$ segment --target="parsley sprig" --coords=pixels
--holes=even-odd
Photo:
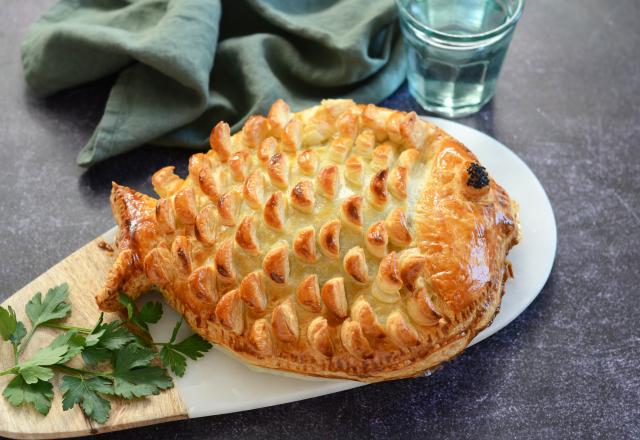
[[[63,409],[68,410],[78,405],[87,416],[99,423],[104,423],[108,420],[111,407],[110,398],[135,399],[157,394],[173,386],[173,382],[167,371],[169,369],[178,376],[184,376],[188,358],[194,360],[203,356],[212,346],[198,335],[192,335],[179,342],[175,342],[183,320],[176,323],[169,342],[154,342],[149,332],[149,325],[157,323],[164,313],[160,302],[146,302],[139,311],[134,302],[123,293],[118,297],[126,312],[126,319],[105,322],[102,314],[93,328],[77,327],[61,322],[71,314],[71,307],[68,302],[69,288],[66,283],[50,289],[44,297],[38,291],[26,306],[25,311],[31,323],[29,331],[17,317],[14,309],[0,307],[0,337],[12,345],[15,365],[1,372],[0,376],[14,375],[2,394],[14,406],[33,405],[37,411],[46,416],[50,410],[54,394],[52,380],[56,371],[63,374],[60,384]],[[63,331],[47,346],[39,349],[28,359],[20,359],[33,335],[41,327],[47,327]],[[78,368],[80,358],[83,366]]]

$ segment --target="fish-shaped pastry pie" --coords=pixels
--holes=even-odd
[[[519,239],[516,205],[467,148],[440,129],[415,115],[346,100],[325,100],[319,105],[294,114],[283,100],[275,101],[267,116],[250,116],[241,131],[231,136],[229,125],[220,121],[210,133],[211,150],[191,156],[186,178],[174,174],[174,167],[161,168],[151,177],[158,199],[114,183],[110,202],[118,225],[117,258],[96,301],[103,311],[117,311],[120,291],[134,299],[155,286],[167,300],[202,337],[225,348],[244,361],[258,367],[308,375],[373,382],[417,375],[459,354],[479,331],[488,326],[498,311],[506,280],[512,274],[506,255]]]

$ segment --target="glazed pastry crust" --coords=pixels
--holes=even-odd
[[[418,375],[459,354],[479,331],[489,325],[499,308],[505,282],[512,272],[506,255],[519,239],[516,203],[480,166],[477,159],[463,144],[416,115],[345,100],[325,100],[318,106],[293,114],[285,102],[277,100],[267,117],[253,116],[241,131],[231,137],[226,123],[220,122],[212,131],[210,151],[192,156],[186,178],[177,177],[170,166],[152,176],[157,199],[114,183],[110,202],[119,228],[116,240],[118,254],[105,285],[95,298],[102,311],[117,311],[120,291],[134,298],[154,287],[161,291],[169,304],[185,316],[192,328],[206,339],[224,347],[245,362],[260,367],[307,375],[373,382]]]

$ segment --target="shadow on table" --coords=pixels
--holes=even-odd
[[[79,182],[82,192],[92,197],[108,197],[111,190],[111,181],[127,186],[148,194],[154,194],[153,188],[151,184],[151,177],[154,172],[165,166],[172,165],[176,167],[175,173],[183,177],[188,174],[188,159],[196,150],[164,147],[143,146],[134,150],[102,161],[94,165],[81,175]]]
[[[197,151],[189,149],[162,147],[146,145],[136,149],[102,161],[94,165],[81,174],[79,181],[80,193],[90,202],[107,200],[111,189],[111,181],[116,182],[153,195],[150,179],[152,174],[160,168],[169,165],[175,165],[177,175],[187,175],[188,157]],[[68,150],[64,152],[75,159],[78,145],[86,142],[101,119],[112,86],[118,76],[114,75],[85,85],[65,90],[45,98],[40,98],[28,92],[25,95],[31,103],[28,108],[42,124],[51,126],[51,130],[69,130],[80,142],[62,143],[59,147]]]
[[[117,77],[113,75],[96,81],[60,91],[50,96],[44,97],[38,96],[22,83],[23,91],[22,98],[25,102],[26,110],[37,124],[49,129],[54,133],[65,133],[59,138],[67,140],[72,139],[83,143],[88,140],[101,118],[112,86]],[[76,154],[77,143],[73,142],[62,143],[59,147],[73,149],[69,154]]]

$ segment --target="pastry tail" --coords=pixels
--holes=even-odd
[[[121,292],[134,299],[152,288],[152,284],[145,274],[140,256],[144,256],[146,248],[156,240],[157,232],[157,223],[155,217],[155,210],[156,200],[126,187],[113,183],[111,197],[111,204],[113,213],[119,228],[116,238],[117,254],[116,260],[110,270],[103,288],[96,294],[96,301],[100,309],[104,311],[114,312],[123,309],[118,299]]]

